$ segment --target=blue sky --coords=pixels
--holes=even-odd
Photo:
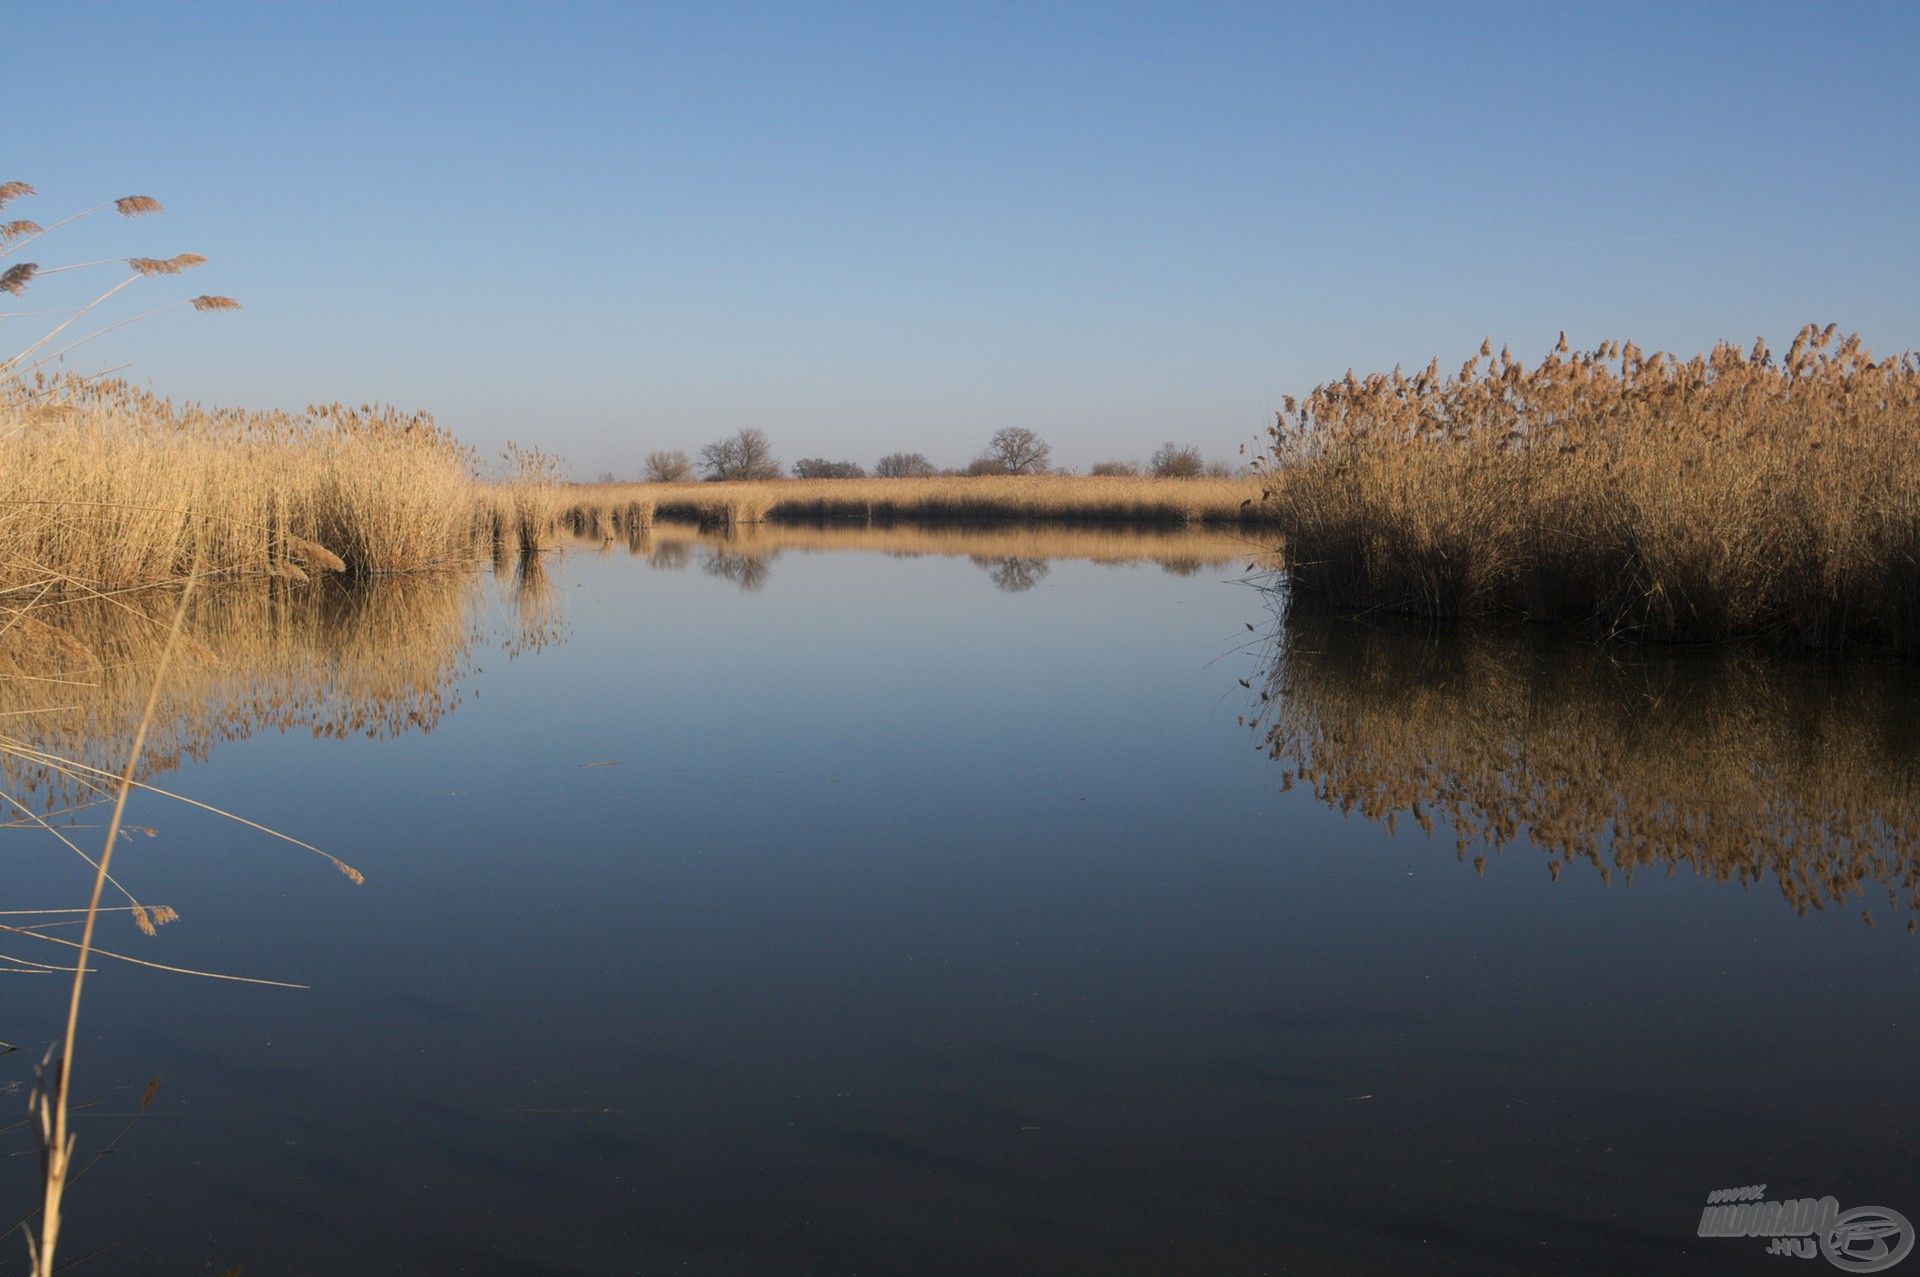
[[[4,174],[40,190],[7,214],[40,219],[129,192],[162,199],[164,219],[97,221],[34,247],[36,261],[197,250],[214,260],[186,281],[153,281],[144,301],[209,290],[241,298],[240,315],[170,315],[88,346],[80,367],[115,367],[176,397],[261,406],[378,399],[427,408],[489,455],[510,438],[559,450],[580,474],[633,473],[648,447],[695,447],[744,424],[766,429],[782,456],[874,457],[902,447],[957,465],[1007,423],[1039,429],[1065,464],[1143,455],[1169,437],[1226,457],[1260,433],[1281,396],[1346,371],[1464,359],[1484,334],[1536,356],[1565,328],[1578,344],[1615,336],[1688,352],[1720,338],[1786,340],[1803,321],[1836,321],[1882,351],[1920,347],[1920,5],[816,5],[38,4],[21,1],[0,15],[16,115]]]

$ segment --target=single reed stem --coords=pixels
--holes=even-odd
[[[118,840],[126,803],[134,784],[134,774],[159,698],[166,673],[179,637],[198,572],[188,572],[154,675],[152,686],[120,776],[103,849],[97,861],[73,975],[64,1038],[50,1098],[43,1085],[37,1099],[41,1127],[44,1193],[39,1246],[31,1246],[35,1277],[52,1277],[61,1219],[60,1209],[74,1148],[74,1137],[69,1131],[72,1070],[83,989],[113,850]]]

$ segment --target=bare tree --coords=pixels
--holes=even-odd
[[[883,457],[876,463],[875,474],[880,477],[895,478],[907,478],[928,477],[938,473],[933,464],[921,453],[896,452]]]
[[[1149,472],[1155,476],[1165,478],[1197,478],[1203,473],[1204,465],[1200,450],[1196,447],[1167,442],[1154,453],[1149,463]]]
[[[818,458],[805,458],[794,463],[793,470],[795,478],[808,479],[841,479],[864,478],[866,473],[863,467],[851,461],[834,461]]]
[[[998,463],[1005,474],[1043,473],[1048,467],[1050,448],[1034,431],[1023,427],[1007,427],[994,432],[983,459]]]
[[[709,480],[724,481],[775,479],[781,477],[782,468],[773,455],[770,442],[763,432],[754,428],[744,428],[731,437],[706,446],[700,452],[700,464]]]
[[[692,478],[693,470],[691,461],[682,449],[650,451],[644,459],[644,472],[646,481],[660,483],[684,482]]]

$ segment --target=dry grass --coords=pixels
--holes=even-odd
[[[382,408],[315,407],[301,414],[243,412],[176,405],[120,382],[63,377],[0,384],[0,605],[16,606],[39,595],[112,590],[177,581],[196,560],[208,575],[264,574],[299,578],[317,570],[338,569],[359,577],[404,572],[470,559],[474,548],[476,487],[469,453],[427,418]]]
[[[175,583],[191,561],[210,576],[268,575],[298,579],[326,570],[362,577],[415,571],[468,561],[487,544],[503,562],[551,547],[562,529],[588,537],[622,536],[668,518],[730,528],[781,520],[854,520],[865,524],[1060,521],[1186,525],[1243,523],[1259,517],[1257,482],[1243,479],[1179,480],[1030,476],[683,484],[568,485],[556,460],[535,450],[509,449],[512,474],[501,483],[478,482],[472,455],[424,415],[330,404],[295,415],[178,406],[121,382],[62,377],[0,383],[0,613],[43,598]]]
[[[561,477],[564,468],[559,458],[536,447],[523,447],[509,442],[505,454],[509,472],[507,479],[481,487],[473,497],[480,511],[475,523],[487,534],[496,563],[509,563],[516,557],[531,557],[550,547],[568,517],[569,487]]]
[[[17,260],[0,271],[0,290],[19,297],[32,290],[38,304],[0,318],[42,321],[40,334],[0,359],[0,620],[41,598],[177,582],[193,563],[205,575],[269,574],[299,579],[316,569],[368,576],[444,564],[470,555],[478,512],[471,456],[428,418],[383,407],[328,405],[297,414],[244,412],[173,404],[122,382],[45,371],[94,339],[168,311],[220,312],[240,309],[233,298],[210,294],[178,299],[111,321],[101,308],[130,287],[198,268],[208,259],[196,252],[167,257],[125,257],[52,265]],[[0,222],[0,258],[19,253],[67,225],[109,212],[143,218],[163,211],[154,198],[136,195],[103,202],[43,225],[26,218]],[[118,280],[81,298],[40,297],[49,276],[83,280],[116,268]],[[35,195],[30,183],[0,181],[0,206]]]
[[[775,520],[849,520],[865,522],[1099,521],[1153,523],[1235,523],[1259,521],[1260,482],[1253,479],[1168,479],[1050,475],[1015,475],[714,483],[582,485],[571,489],[567,520],[582,533],[623,530],[625,518],[670,518],[729,525]]]
[[[1452,378],[1432,366],[1413,377],[1378,374],[1324,385],[1279,415],[1266,482],[1269,506],[1286,539],[1294,582],[1344,604],[1446,616],[1511,612],[1661,640],[1698,641],[1768,633],[1822,646],[1869,639],[1920,654],[1920,357],[1874,358],[1855,339],[1808,327],[1783,359],[1724,345],[1686,362],[1612,342],[1582,354],[1561,345],[1533,368],[1486,346]]]
[[[1917,675],[1901,662],[1781,661],[1739,648],[1682,652],[1546,642],[1524,631],[1483,629],[1439,640],[1410,628],[1295,606],[1287,616],[1258,731],[1287,783],[1304,782],[1325,802],[1390,826],[1402,818],[1432,834],[1436,821],[1451,825],[1463,861],[1475,839],[1499,848],[1527,842],[1544,851],[1550,874],[1586,862],[1606,880],[1680,869],[1752,887],[1772,879],[1794,910],[1868,906],[1875,894],[1913,930],[1920,905],[1920,736],[1909,713]]]

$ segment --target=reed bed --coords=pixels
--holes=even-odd
[[[1868,641],[1920,655],[1920,355],[1875,359],[1856,338],[1808,326],[1779,361],[1759,342],[1749,352],[1725,343],[1687,361],[1611,341],[1590,352],[1572,352],[1564,340],[1533,368],[1487,344],[1451,378],[1432,365],[1410,378],[1397,371],[1323,385],[1279,414],[1263,476],[1267,507],[1285,538],[1293,583],[1344,605],[1444,616],[1520,615],[1656,640],[1705,641],[1769,634],[1820,647]]]
[[[673,519],[735,526],[769,520],[851,521],[882,524],[895,522],[1092,521],[1148,523],[1236,524],[1262,521],[1259,481],[1245,478],[1172,479],[1054,475],[1011,475],[697,483],[580,485],[572,490],[566,519],[576,532],[621,531],[629,520]]]
[[[247,412],[177,405],[122,382],[65,377],[0,383],[0,600],[12,606],[42,594],[114,590],[175,581],[195,563],[204,574],[304,577],[316,571],[340,571],[360,577],[412,571],[471,559],[474,545],[477,489],[470,454],[426,416],[373,407],[319,406],[300,414]]]
[[[1261,745],[1280,768],[1283,786],[1307,784],[1321,801],[1391,827],[1402,821],[1434,837],[1449,826],[1459,858],[1484,873],[1486,851],[1531,844],[1555,879],[1569,866],[1587,864],[1607,882],[1683,870],[1752,888],[1772,881],[1795,911],[1859,908],[1870,924],[1877,904],[1914,931],[1920,906],[1920,736],[1909,714],[1920,676],[1905,662],[1772,657],[1743,648],[1628,650],[1552,640],[1536,631],[1492,627],[1441,637],[1387,617],[1364,618],[1294,605],[1287,614],[1256,726]]]
[[[474,498],[480,511],[477,521],[486,532],[496,563],[513,561],[517,556],[530,556],[555,547],[555,535],[572,522],[573,516],[568,503],[568,490],[564,485],[522,478],[516,478],[480,487]]]
[[[1254,480],[1009,476],[732,483],[575,485],[562,482],[558,460],[534,450],[509,449],[509,476],[497,482],[480,482],[473,455],[428,417],[380,407],[317,406],[297,414],[179,406],[120,381],[66,377],[0,380],[0,613],[40,598],[175,583],[191,563],[211,576],[263,575],[299,580],[327,570],[365,578],[467,563],[488,548],[504,563],[554,547],[563,532],[594,538],[629,535],[667,519],[720,527],[745,527],[771,520],[895,522],[1091,522],[1190,525],[1244,523],[1260,517]]]

